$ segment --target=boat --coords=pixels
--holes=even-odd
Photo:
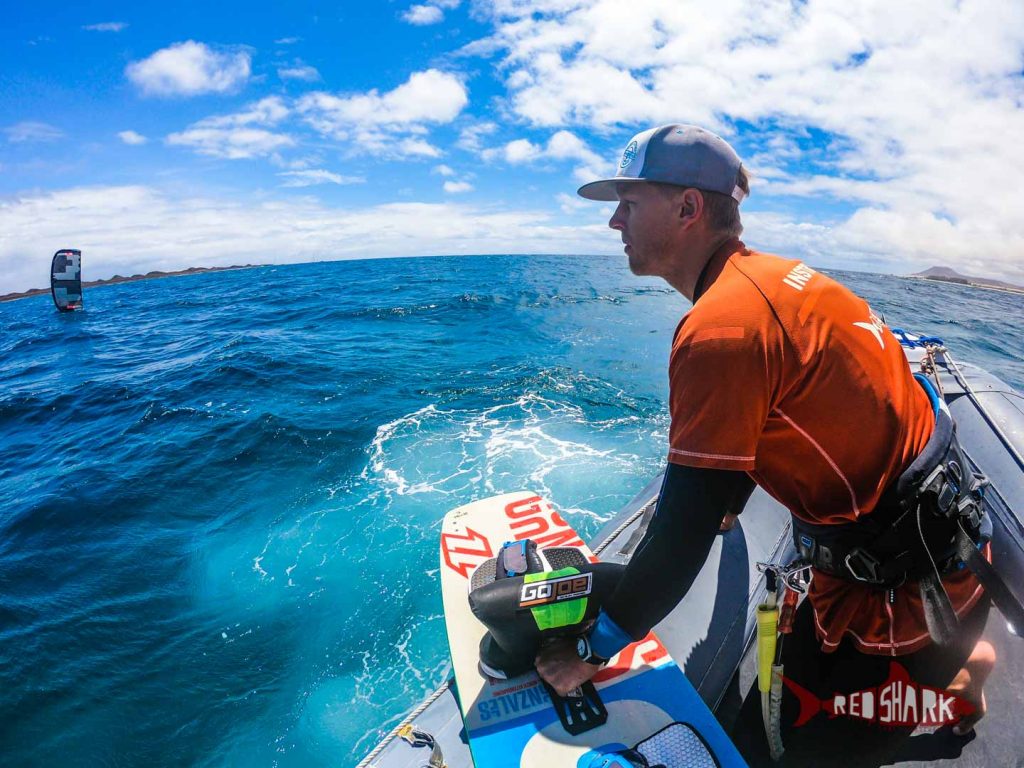
[[[683,601],[654,629],[674,659],[682,665],[689,680],[728,732],[756,676],[756,610],[767,594],[764,579],[757,566],[758,562],[787,563],[795,559],[788,511],[758,487],[732,530],[718,537],[704,567]],[[956,422],[960,442],[972,464],[989,479],[984,498],[993,521],[992,560],[1015,595],[1024,597],[1024,395],[981,367],[956,361],[941,339],[891,329],[902,345],[912,371],[928,374],[937,385]],[[969,737],[954,737],[949,728],[916,730],[889,764],[906,768],[928,765],[968,767],[1019,765],[1024,749],[1024,732],[1019,728],[1018,713],[1024,704],[1024,639],[1024,627],[1014,627],[993,607],[983,635],[996,648],[997,666],[985,689],[989,711]],[[469,768],[474,764],[462,734],[463,725],[451,678],[420,703],[358,764],[357,768],[420,768],[429,763],[431,742],[450,768]],[[659,474],[597,533],[589,545],[603,560],[626,564],[640,541],[653,514],[662,479]]]

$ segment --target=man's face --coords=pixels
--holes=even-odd
[[[631,271],[636,275],[665,276],[673,269],[673,262],[679,258],[681,229],[679,195],[670,188],[666,189],[647,183],[619,183],[616,189],[620,201],[608,224],[611,228],[620,232]]]

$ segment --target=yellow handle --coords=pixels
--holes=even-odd
[[[757,614],[758,660],[758,688],[761,693],[768,693],[771,688],[772,667],[774,663],[777,639],[778,610],[776,606],[764,604],[758,605]]]

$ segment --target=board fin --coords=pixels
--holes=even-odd
[[[588,681],[564,697],[560,695],[547,682],[541,679],[564,728],[570,735],[579,735],[602,725],[607,721],[608,713],[592,681]]]

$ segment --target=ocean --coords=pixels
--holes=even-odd
[[[86,289],[85,311],[60,315],[46,296],[0,304],[0,755],[5,765],[160,766],[353,766],[411,708],[450,674],[439,590],[438,537],[446,510],[496,493],[530,489],[549,497],[579,531],[592,536],[663,464],[668,429],[666,363],[672,331],[689,304],[663,283],[631,276],[622,257],[485,256],[412,258],[262,267]],[[933,282],[838,271],[832,274],[863,296],[893,325],[944,338],[959,360],[976,363],[1024,390],[1024,296]]]

